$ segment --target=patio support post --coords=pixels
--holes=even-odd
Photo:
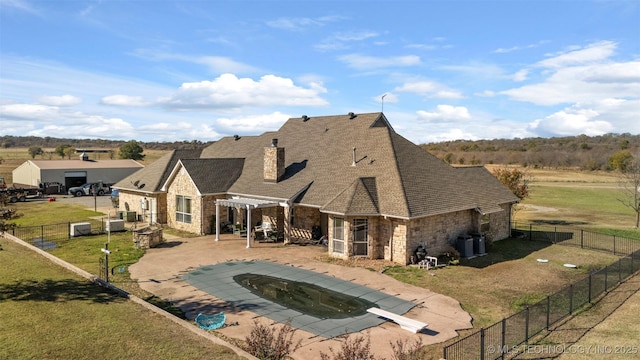
[[[246,206],[247,210],[247,217],[246,221],[247,225],[246,227],[247,239],[247,248],[251,248],[250,240],[251,234],[251,230],[250,232],[251,226],[251,206],[249,205]]]
[[[219,241],[220,223],[219,209],[220,205],[219,205],[216,200],[215,213],[215,241]]]

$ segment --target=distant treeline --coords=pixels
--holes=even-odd
[[[6,135],[0,137],[0,148],[31,147],[54,148],[60,145],[69,145],[74,148],[79,149],[83,148],[114,149],[118,148],[128,142],[123,140],[89,139],[73,139],[46,137],[24,136],[14,136]],[[139,142],[137,143],[145,149],[163,150],[182,149],[193,149],[204,148],[213,142],[203,142],[196,139],[191,141],[157,142]]]
[[[461,140],[423,144],[421,146],[436,156],[449,163],[457,165],[511,164],[541,168],[577,168],[585,170],[612,170],[611,158],[626,152],[637,155],[640,151],[640,135],[624,134],[607,134],[599,136],[589,136],[583,135],[566,137],[478,140]],[[117,149],[128,141],[120,140],[90,139],[70,139],[47,137],[21,136],[1,136],[0,147],[4,148],[37,146],[45,148],[54,148],[60,145],[69,145],[75,148],[94,148]],[[163,150],[204,148],[213,142],[191,141],[159,142],[137,142],[145,149]]]
[[[565,137],[479,140],[475,141],[461,140],[425,144],[421,146],[436,156],[451,164],[469,165],[480,164],[513,164],[527,167],[544,168],[578,168],[584,170],[608,170],[612,169],[611,159],[622,154],[628,153],[637,155],[640,150],[640,135],[625,134],[607,134],[599,136],[588,136],[584,135]]]

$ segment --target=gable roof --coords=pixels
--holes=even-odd
[[[201,156],[205,158],[245,158],[242,172],[228,190],[229,194],[288,200],[294,200],[303,205],[317,207],[326,212],[388,215],[393,217],[412,218],[478,208],[495,209],[502,203],[516,202],[517,198],[495,178],[491,179],[482,174],[478,175],[480,181],[469,175],[476,170],[460,170],[452,167],[406,139],[395,132],[384,115],[378,112],[365,114],[295,118],[289,119],[278,131],[265,133],[258,136],[229,137],[221,139],[203,150]],[[278,138],[278,146],[284,148],[286,169],[282,180],[276,183],[263,181],[264,148],[270,146],[272,138]]]
[[[147,193],[160,192],[162,187],[169,175],[171,171],[175,166],[179,159],[199,158],[203,149],[180,149],[173,150],[147,166],[125,178],[114,185],[113,188],[138,191],[147,192]],[[146,185],[142,188],[138,187],[141,183]]]
[[[241,174],[243,167],[244,159],[240,158],[230,158],[222,159],[218,158],[210,159],[201,158],[199,159],[180,159],[161,188],[164,190],[167,185],[182,167],[186,170],[200,194],[216,194],[225,193]]]

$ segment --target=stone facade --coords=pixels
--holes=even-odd
[[[195,186],[189,175],[185,169],[181,168],[171,184],[167,191],[167,203],[168,209],[174,209],[167,212],[167,226],[180,230],[198,234],[203,234],[203,203],[201,198],[198,194]],[[191,217],[190,222],[177,221],[176,216],[176,204],[177,196],[183,196],[191,200]]]
[[[126,211],[128,206],[130,212],[134,212],[138,215],[140,215],[140,221],[144,223],[150,223],[152,219],[152,216],[155,217],[155,223],[165,224],[167,220],[166,218],[167,210],[166,194],[162,193],[151,193],[133,192],[129,191],[125,192],[121,191],[119,194],[119,206],[116,211]],[[142,209],[142,202],[146,200],[146,209]]]
[[[285,170],[285,149],[274,146],[264,148],[264,180],[271,182],[276,182],[280,180],[284,174]],[[273,139],[276,141],[277,145],[277,140]]]

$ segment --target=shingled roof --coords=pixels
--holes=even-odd
[[[486,170],[482,172],[474,168],[463,170],[452,167],[396,133],[382,112],[353,115],[309,117],[289,119],[278,131],[265,133],[258,136],[226,137],[202,150],[201,158],[245,158],[242,172],[228,190],[231,195],[253,196],[281,200],[294,200],[302,205],[317,207],[323,211],[351,215],[384,215],[403,218],[412,218],[478,208],[494,211],[502,204],[517,202],[517,198]],[[286,169],[283,179],[276,183],[265,182],[263,178],[264,147],[269,147],[273,138],[278,138],[278,146],[284,148]]]
[[[203,158],[198,159],[185,159],[179,160],[172,172],[173,175],[182,167],[186,170],[193,181],[200,194],[217,194],[226,193],[230,186],[235,182],[242,172],[244,161],[242,158],[215,158],[211,159]],[[165,183],[165,187],[167,182],[171,182],[171,174]]]
[[[113,188],[121,189],[148,192],[148,193],[161,192],[161,188],[167,179],[170,173],[180,159],[200,158],[202,149],[193,150],[191,149],[180,149],[173,150],[147,166],[125,178],[114,185]],[[140,184],[146,184],[141,189]],[[133,184],[138,184],[137,186]]]

